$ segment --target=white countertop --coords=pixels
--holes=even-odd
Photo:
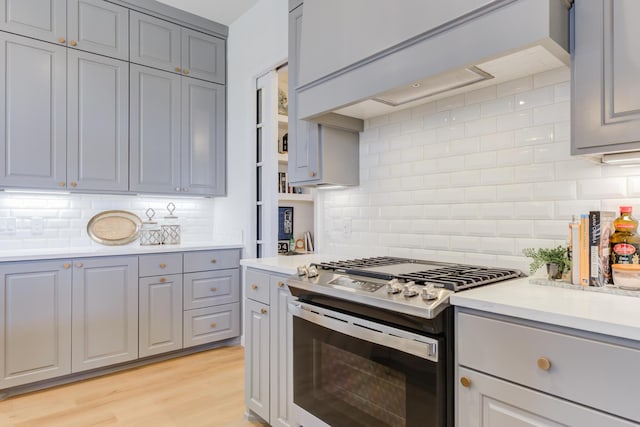
[[[137,255],[158,253],[181,252],[203,250],[228,249],[235,249],[242,248],[243,245],[235,243],[213,242],[198,242],[175,245],[166,245],[140,246],[137,241],[133,244],[120,246],[95,246],[80,248],[60,248],[52,249],[48,248],[38,249],[10,250],[0,251],[0,262],[21,261],[53,259],[106,256],[129,255]]]
[[[283,274],[292,275],[297,273],[297,267],[303,265],[307,266],[311,263],[342,259],[341,257],[333,255],[317,254],[305,254],[303,255],[280,256],[265,258],[242,259],[239,263],[243,266],[265,270],[276,273]]]
[[[454,305],[499,314],[598,333],[640,341],[640,298],[578,289],[569,289],[529,283],[529,278],[515,280],[476,288],[452,295],[450,300]]]

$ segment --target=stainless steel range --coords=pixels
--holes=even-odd
[[[391,257],[377,257],[314,264],[298,267],[298,275],[288,278],[287,283],[296,300],[289,303],[289,311],[293,316],[293,335],[294,421],[301,426],[331,426],[336,427],[373,426],[436,427],[453,426],[453,313],[448,299],[453,292],[524,276],[519,270],[495,268]]]

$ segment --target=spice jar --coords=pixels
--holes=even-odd
[[[143,222],[140,234],[140,245],[160,245],[162,242],[162,232],[160,227],[156,221],[153,221],[153,217],[155,216],[155,212],[151,207],[144,213],[147,215],[148,221]]]
[[[167,210],[169,211],[169,215],[164,217],[164,222],[161,227],[162,233],[162,244],[180,244],[181,232],[181,227],[178,221],[178,217],[174,215],[175,207],[174,203],[170,202],[167,206]]]

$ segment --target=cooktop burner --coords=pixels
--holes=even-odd
[[[412,281],[419,285],[432,285],[438,288],[443,288],[453,291],[457,291],[469,288],[524,276],[520,271],[507,269],[427,261],[393,257],[376,257],[370,258],[355,259],[313,264],[318,268],[344,274],[368,277],[384,280],[398,279],[402,282],[408,282]]]

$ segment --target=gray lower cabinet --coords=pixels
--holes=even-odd
[[[129,187],[129,63],[81,51],[68,50],[68,98],[67,179],[67,187],[78,190],[115,191],[127,191]]]
[[[270,418],[270,387],[269,376],[270,354],[269,350],[270,342],[270,309],[268,305],[251,299],[246,299],[244,320],[245,330],[245,401],[247,408],[267,422]]]
[[[129,61],[129,9],[101,0],[67,0],[67,35],[68,40],[67,45],[72,48],[120,59],[125,61]]]
[[[66,83],[67,53],[64,47],[6,33],[0,33],[0,97],[4,100],[0,104],[0,127],[3,131],[0,137],[0,186],[50,189],[66,186]]]
[[[132,64],[131,69],[131,123],[130,142],[131,146],[130,189],[136,191],[163,193],[183,192],[193,194],[220,196],[226,193],[225,149],[226,145],[226,98],[224,86]]]
[[[66,43],[66,28],[67,24],[66,7],[66,0],[0,0],[0,30],[28,36],[34,38],[50,42],[64,44]]]
[[[572,106],[571,123],[572,154],[605,153],[640,149],[640,82],[637,77],[640,72],[640,29],[636,24],[640,16],[640,3],[634,0],[576,0],[574,5],[575,13],[575,46],[572,53],[572,89],[571,100]]]
[[[603,426],[637,426],[640,421],[640,409],[635,402],[635,387],[640,375],[635,367],[640,356],[640,345],[636,342],[615,339],[598,335],[464,309],[456,309],[456,348],[457,360],[456,377],[456,422],[459,427],[558,426],[598,427]]]
[[[291,378],[292,356],[290,337],[292,322],[287,310],[287,301],[290,293],[285,284],[286,276],[250,268],[246,270],[245,283],[245,346],[246,350],[245,373],[245,403],[250,410],[274,427],[289,427],[292,401],[292,382]]]
[[[134,256],[119,256],[114,257],[75,259],[73,265],[73,299],[72,308],[73,314],[72,337],[72,372],[78,372],[132,360],[138,358],[138,258]]]
[[[182,274],[173,274],[173,275],[139,278],[139,357],[144,357],[181,349],[183,340],[182,333],[182,318],[183,314],[182,303],[183,287]]]
[[[131,10],[130,31],[131,37],[130,42],[131,62],[218,83],[224,84],[226,79],[226,49],[224,40],[202,33],[188,29],[176,24]]]
[[[56,260],[54,261],[20,262],[0,264],[0,360],[0,389],[11,387],[64,375],[71,372],[71,290],[72,276],[69,260]]]

